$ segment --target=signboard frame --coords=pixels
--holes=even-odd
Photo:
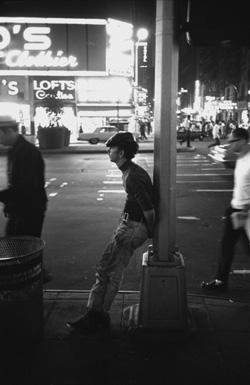
[[[79,19],[69,18],[53,18],[23,17],[0,17],[0,24],[23,24],[27,25],[32,24],[47,25],[51,24],[72,25],[72,24],[79,25],[101,25],[105,26],[105,34],[106,32],[107,19],[87,19],[83,18]],[[105,71],[99,71],[77,70],[60,70],[46,69],[42,70],[30,69],[0,69],[0,76],[14,75],[17,76],[108,76],[107,55],[105,51]],[[104,47],[106,52],[107,46]]]

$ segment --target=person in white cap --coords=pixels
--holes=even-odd
[[[123,183],[127,196],[120,222],[111,239],[103,253],[101,259],[96,268],[96,280],[90,292],[87,307],[87,312],[79,319],[73,322],[67,322],[65,325],[73,331],[83,333],[91,333],[108,331],[110,326],[110,321],[109,310],[117,293],[122,280],[124,270],[127,266],[135,250],[143,244],[147,239],[152,237],[155,217],[153,190],[151,179],[147,172],[141,167],[131,160],[138,151],[138,145],[133,136],[130,132],[118,132],[109,139],[106,144],[111,162],[115,163],[122,173]]]
[[[0,191],[0,200],[4,205],[4,213],[7,218],[7,223],[5,231],[5,236],[30,236],[41,237],[43,223],[47,206],[47,197],[45,187],[45,164],[39,149],[34,145],[26,140],[23,136],[18,133],[18,123],[9,116],[0,116],[0,145],[8,146],[7,161],[7,180],[8,184],[6,188]],[[44,275],[44,282],[52,279],[47,272]]]

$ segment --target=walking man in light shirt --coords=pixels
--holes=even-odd
[[[220,138],[221,128],[220,123],[217,119],[216,122],[213,127],[212,132],[212,134],[214,142],[208,145],[208,148],[215,146],[220,145]]]
[[[249,240],[247,239],[245,231],[243,227],[236,228],[232,220],[234,213],[238,213],[243,216],[249,214],[250,206],[250,152],[249,135],[248,131],[242,128],[235,128],[232,133],[229,139],[230,146],[228,150],[231,154],[236,153],[237,157],[234,172],[234,183],[233,194],[230,207],[226,210],[226,216],[224,232],[222,239],[221,255],[219,260],[216,278],[210,282],[202,282],[200,286],[204,289],[213,290],[226,290],[228,286],[228,279],[234,255],[234,249],[240,235],[243,235],[247,245],[249,248]]]

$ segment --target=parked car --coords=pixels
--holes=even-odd
[[[91,144],[96,144],[100,142],[105,142],[113,135],[117,132],[119,132],[118,128],[114,126],[100,126],[102,127],[98,127],[91,133],[83,133],[85,132],[79,133],[79,135],[78,140],[87,141]],[[133,133],[137,141],[138,140],[139,134],[138,134]]]
[[[207,136],[205,132],[204,132],[200,129],[196,127],[190,130],[190,140],[192,141],[196,140],[196,139],[201,141]],[[184,127],[180,126],[177,130],[177,141],[186,141],[187,131]]]

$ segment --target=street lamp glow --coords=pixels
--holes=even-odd
[[[137,32],[137,36],[138,40],[146,40],[148,38],[148,34],[149,34],[147,29],[143,28],[140,28]]]

